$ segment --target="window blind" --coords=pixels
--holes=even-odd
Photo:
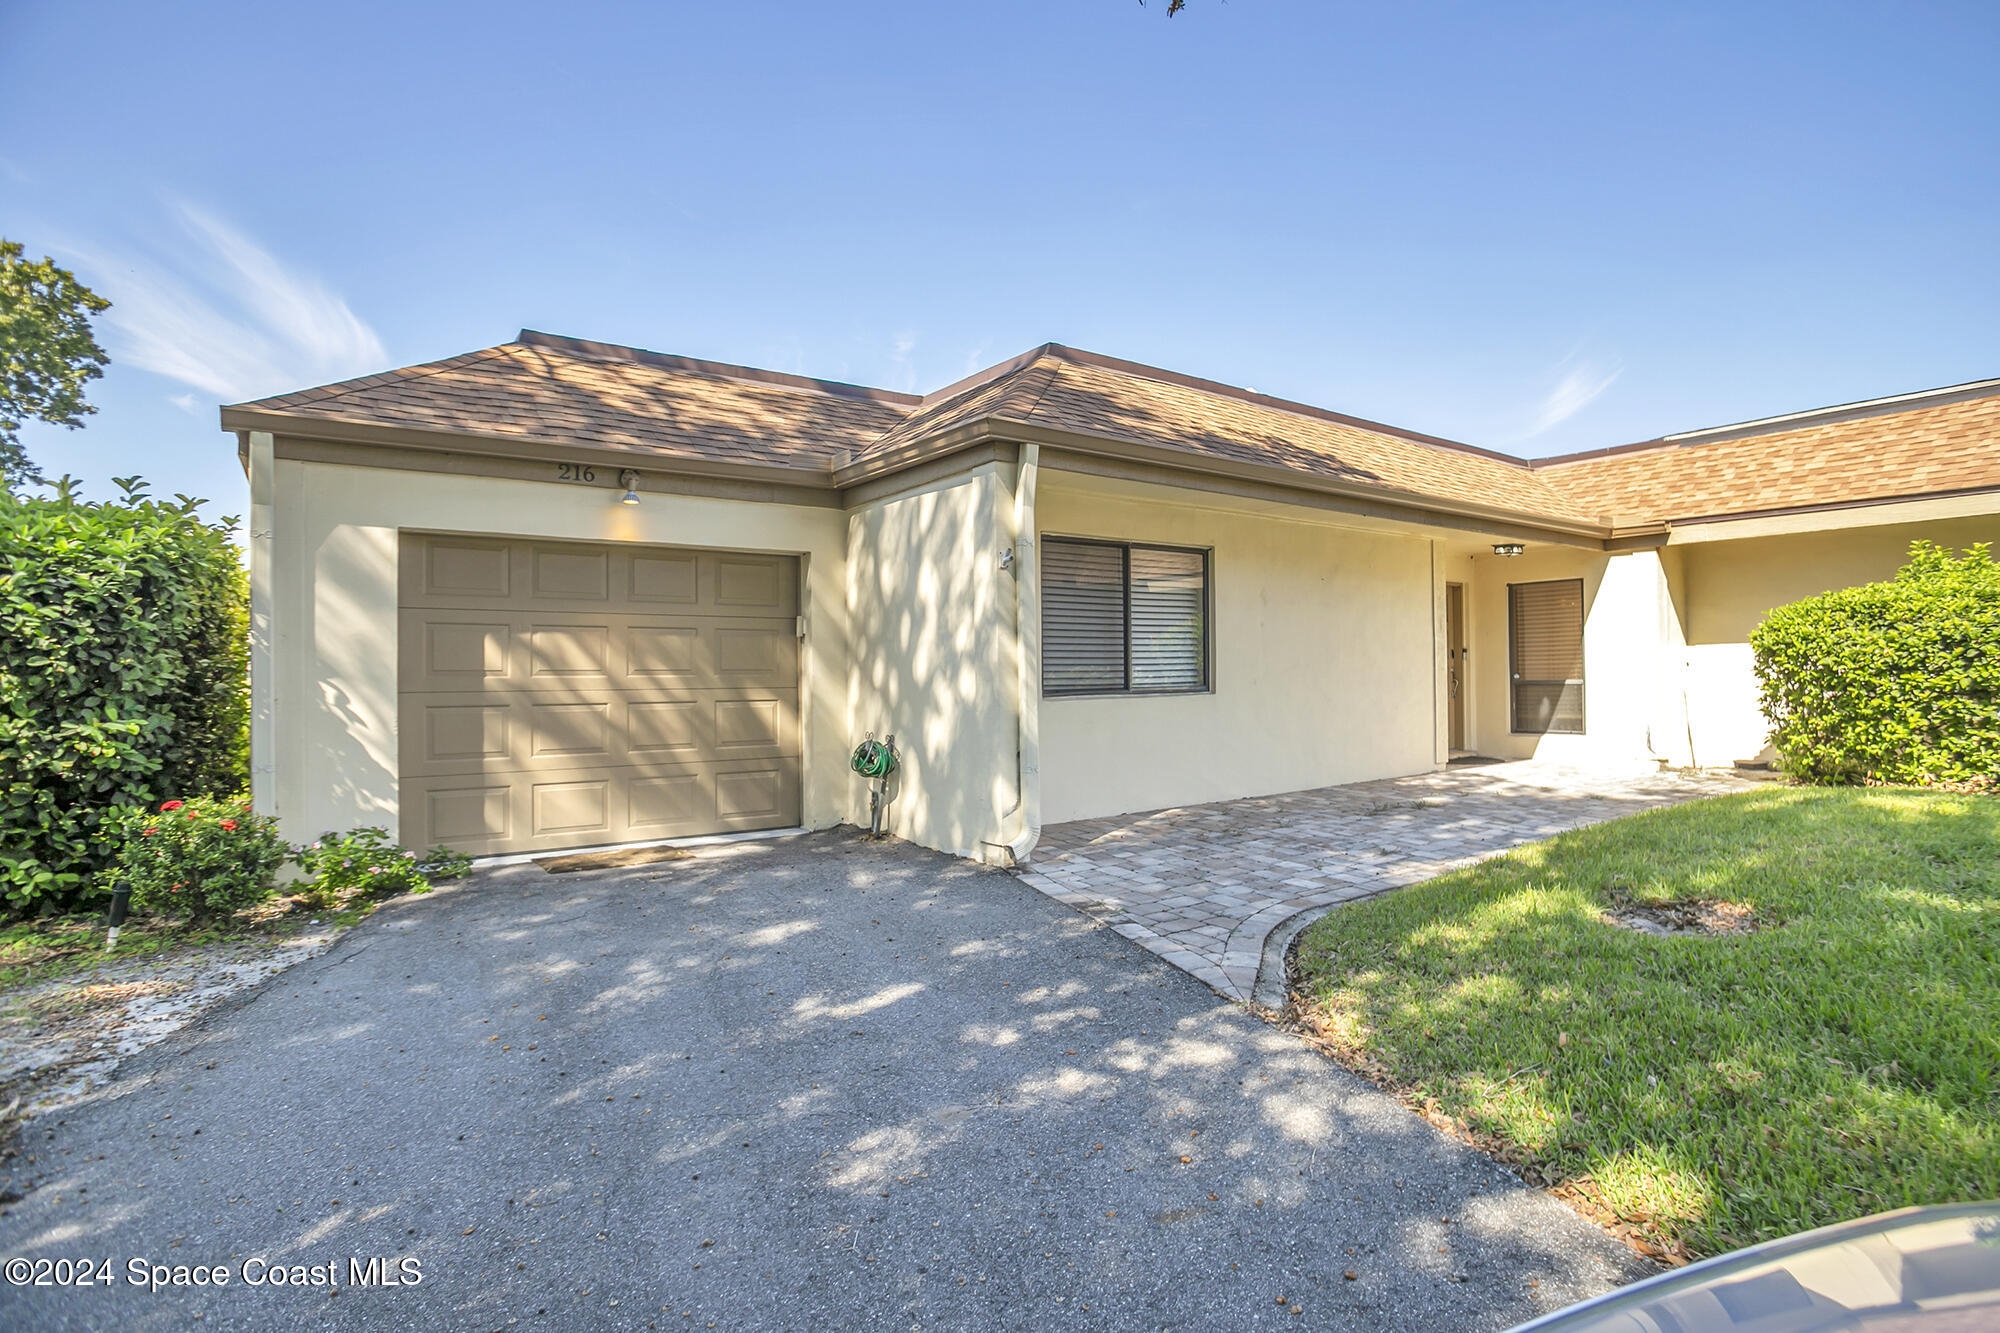
[[[1138,690],[1191,690],[1205,686],[1205,558],[1201,552],[1132,546],[1129,557],[1131,689]]]
[[[1048,695],[1202,690],[1208,687],[1207,558],[1202,551],[1067,539],[1045,539],[1041,549],[1043,640],[1043,691]]]
[[[1049,540],[1041,548],[1043,687],[1046,694],[1102,692],[1126,688],[1124,548],[1115,545]]]
[[[1581,579],[1509,585],[1512,731],[1519,733],[1583,733],[1584,727],[1583,591]]]

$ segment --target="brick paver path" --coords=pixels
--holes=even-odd
[[[1021,878],[1042,892],[1106,922],[1111,928],[1236,1000],[1253,998],[1273,930],[1290,922],[1288,935],[1331,907],[1430,878],[1569,829],[1755,785],[1732,774],[1585,770],[1529,761],[1454,768],[1414,776],[1047,826]]]

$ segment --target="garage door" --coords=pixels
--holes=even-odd
[[[519,852],[797,825],[800,815],[798,696],[798,563],[796,557],[616,544],[571,544],[407,534],[402,535],[399,682],[401,840],[413,848],[443,843],[474,854]]]

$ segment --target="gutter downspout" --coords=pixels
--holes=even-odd
[[[1003,819],[1003,835],[1014,864],[1026,864],[1041,835],[1039,767],[1040,625],[1038,554],[1036,538],[1036,498],[1040,445],[1025,442],[1019,446],[1013,502],[1013,572],[1015,580],[1017,771],[1015,808]]]

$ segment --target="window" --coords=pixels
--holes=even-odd
[[[1209,688],[1208,555],[1201,550],[1066,539],[1045,539],[1041,551],[1043,690],[1046,695],[1196,692]]]
[[[1510,661],[1513,733],[1552,733],[1581,734],[1584,729],[1583,588],[1581,579],[1509,585]]]

